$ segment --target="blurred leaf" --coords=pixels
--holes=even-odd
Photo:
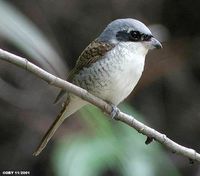
[[[108,171],[114,171],[114,175],[133,176],[153,176],[157,175],[168,176],[179,176],[179,174],[175,167],[171,164],[165,153],[161,149],[159,144],[155,142],[148,146],[144,145],[145,137],[139,134],[131,128],[119,122],[116,122],[109,119],[98,109],[90,106],[83,109],[81,113],[88,126],[91,130],[90,134],[87,133],[75,134],[69,138],[69,136],[58,144],[53,155],[53,165],[58,176],[67,176],[65,175],[74,176],[98,176],[102,175]],[[133,115],[136,117],[140,117],[130,106],[126,105],[120,107],[121,109],[129,114]]]
[[[40,64],[44,68],[51,72],[60,76],[65,76],[62,74],[66,73],[66,69],[61,58],[51,45],[50,43],[47,39],[35,25],[15,8],[10,4],[6,1],[0,0],[0,36],[14,44]]]

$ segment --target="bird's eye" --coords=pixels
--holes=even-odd
[[[141,39],[141,33],[138,31],[130,31],[130,37],[132,41],[140,41]]]
[[[142,41],[149,41],[151,39],[152,35],[144,34],[143,34],[141,38]]]

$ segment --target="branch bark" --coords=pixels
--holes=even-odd
[[[1,59],[16,65],[32,73],[45,81],[49,84],[62,89],[65,89],[70,92],[80,97],[84,100],[89,102],[94,105],[106,112],[107,114],[111,114],[112,110],[112,109],[111,105],[110,105],[101,99],[91,94],[87,91],[79,87],[59,78],[53,75],[42,69],[30,62],[26,59],[0,49],[0,57]],[[148,144],[155,140],[162,144],[167,148],[173,152],[186,157],[189,158],[190,162],[196,161],[200,161],[200,154],[198,153],[193,149],[185,147],[175,142],[166,136],[166,135],[159,132],[152,128],[151,128],[137,120],[132,116],[126,114],[120,111],[116,115],[115,119],[125,123],[144,135],[148,137],[145,143]]]

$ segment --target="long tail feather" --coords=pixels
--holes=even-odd
[[[66,93],[66,90],[61,90],[57,96],[54,102],[55,105]]]
[[[76,99],[74,99],[64,106],[63,107],[60,113],[57,117],[56,119],[50,127],[42,139],[39,145],[36,150],[33,154],[33,156],[38,156],[46,146],[49,141],[56,131],[66,118],[75,112],[79,109],[86,104],[83,100],[75,98]]]

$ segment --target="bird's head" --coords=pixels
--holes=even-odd
[[[153,36],[151,32],[146,25],[139,21],[134,19],[128,18],[124,19],[118,19],[111,22],[104,30],[98,38],[101,41],[109,42],[115,44],[117,44],[121,42],[133,42],[133,44],[138,45],[145,48],[147,50],[157,48],[157,49],[162,48],[162,46],[160,42],[155,38]]]

